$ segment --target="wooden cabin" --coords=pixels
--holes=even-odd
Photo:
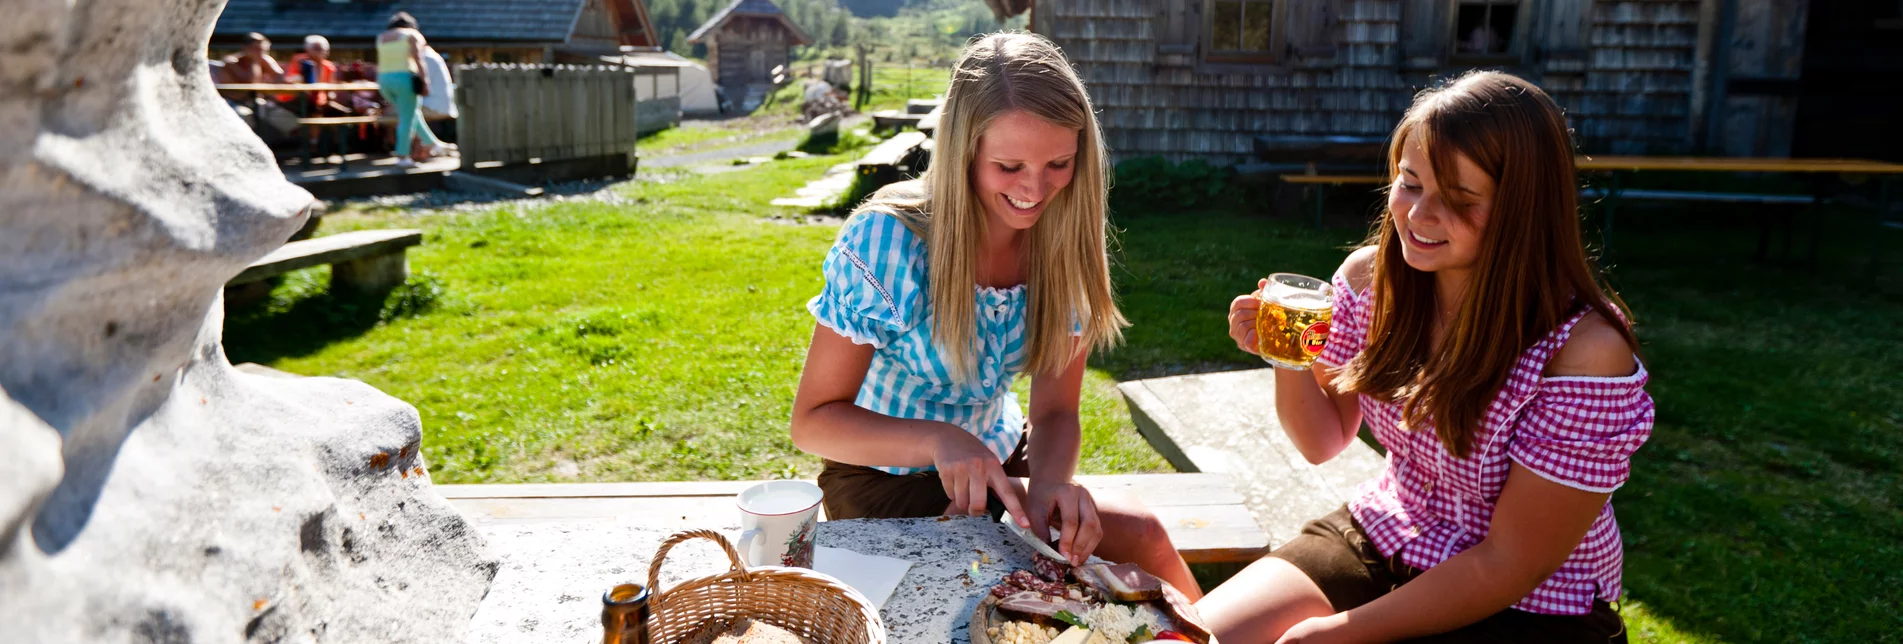
[[[374,42],[395,12],[404,11],[415,17],[426,39],[450,65],[481,63],[538,63],[573,62],[598,64],[598,57],[630,50],[659,50],[660,43],[642,0],[228,0],[210,39],[213,51],[236,50],[247,32],[262,33],[273,41],[273,54],[282,61],[301,50],[306,35],[322,35],[331,42],[333,60],[375,60]]]
[[[716,83],[743,110],[753,109],[774,86],[773,70],[791,63],[791,47],[810,45],[813,41],[771,0],[735,0],[691,33],[688,40],[691,44],[706,44],[708,65]]]
[[[1121,158],[1152,155],[1230,163],[1252,160],[1260,141],[1299,139],[1378,140],[1386,136],[1420,88],[1469,68],[1497,68],[1516,73],[1544,87],[1567,109],[1584,151],[1629,154],[1711,154],[1735,156],[1838,156],[1903,160],[1903,119],[1892,118],[1883,99],[1903,96],[1903,3],[1820,0],[987,0],[1002,19],[1029,11],[1032,30],[1055,40],[1080,71],[1100,112],[1108,145]]]

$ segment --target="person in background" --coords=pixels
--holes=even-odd
[[[424,47],[423,52],[423,61],[431,92],[420,99],[422,111],[425,118],[425,126],[440,139],[448,141],[454,140],[454,121],[459,115],[454,99],[455,84],[445,59],[432,47]],[[438,146],[445,150],[455,150],[454,144],[445,143]]]
[[[215,82],[222,84],[286,83],[284,70],[270,55],[271,42],[260,33],[253,32],[246,35],[244,44],[239,54],[225,57]],[[226,93],[227,99],[244,101],[248,93],[241,92]]]
[[[416,164],[412,154],[412,136],[423,142],[426,154],[436,154],[441,143],[423,124],[419,98],[431,93],[422,52],[427,44],[413,17],[406,12],[396,12],[388,22],[388,28],[377,37],[378,81],[381,94],[389,103],[398,120],[395,150],[398,167],[411,167]]]
[[[308,35],[304,41],[304,51],[292,57],[289,67],[290,78],[298,82],[314,84],[324,84],[338,82],[338,66],[329,59],[330,45],[327,39],[320,35]],[[316,92],[307,94],[313,114],[330,111],[332,106],[337,103],[336,97],[330,92]]]
[[[214,82],[220,84],[282,84],[287,82],[284,70],[270,55],[271,42],[260,33],[253,32],[246,35],[244,44],[239,54],[225,57],[214,78]],[[248,91],[221,91],[220,93],[241,117],[254,126],[254,131],[269,144],[281,142],[298,127],[297,116],[274,102],[271,97]]]

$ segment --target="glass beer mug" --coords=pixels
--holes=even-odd
[[[1298,370],[1308,370],[1325,345],[1332,315],[1332,286],[1327,282],[1311,277],[1287,273],[1276,273],[1268,277],[1268,283],[1255,295],[1260,303],[1255,324],[1258,337],[1258,353],[1265,361],[1279,368]]]

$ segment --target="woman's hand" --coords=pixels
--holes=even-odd
[[[1347,632],[1348,623],[1345,612],[1331,615],[1309,618],[1288,629],[1277,642],[1277,644],[1325,644],[1337,642],[1350,642],[1355,640],[1352,634]]]
[[[1260,303],[1256,296],[1267,284],[1266,278],[1258,281],[1258,290],[1249,294],[1240,295],[1233,299],[1228,314],[1229,334],[1236,342],[1239,349],[1253,355],[1258,355],[1258,338],[1256,332],[1256,318]]]
[[[939,434],[933,449],[933,464],[939,473],[945,493],[952,501],[946,513],[984,516],[987,512],[988,490],[997,494],[1013,517],[1023,526],[1025,514],[1019,501],[1019,491],[993,453],[976,437],[954,426],[946,425],[947,430]]]
[[[1032,534],[1048,541],[1052,515],[1058,517],[1058,526],[1061,533],[1058,552],[1066,557],[1071,565],[1078,566],[1086,562],[1103,537],[1103,531],[1094,500],[1086,488],[1073,482],[1041,483],[1034,479],[1029,487],[1028,501]]]

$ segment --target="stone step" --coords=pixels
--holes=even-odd
[[[1275,547],[1295,537],[1304,523],[1332,511],[1351,498],[1357,485],[1381,473],[1386,460],[1362,441],[1356,441],[1330,461],[1318,466],[1309,464],[1286,435],[1275,416],[1272,368],[1137,380],[1119,385],[1141,435],[1179,471],[1226,474]]]
[[[778,198],[771,201],[772,205],[806,209],[814,209],[823,208],[833,204],[840,196],[850,190],[855,178],[856,163],[849,162],[836,165],[829,169],[822,178],[810,182],[795,192],[797,196]]]

